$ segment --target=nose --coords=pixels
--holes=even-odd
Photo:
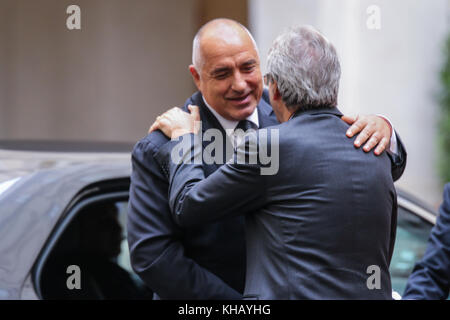
[[[247,83],[245,79],[241,73],[239,72],[235,72],[233,79],[232,88],[232,90],[237,92],[241,92],[245,91],[246,87],[247,87]]]

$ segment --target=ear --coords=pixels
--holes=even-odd
[[[189,70],[196,85],[198,90],[200,90],[200,74],[199,74],[194,66],[195,65],[190,65],[189,68]]]
[[[278,82],[274,81],[270,84],[269,88],[271,92],[272,90],[272,99],[276,101],[281,99],[281,94],[278,89],[277,83]]]

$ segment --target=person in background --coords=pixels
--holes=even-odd
[[[436,225],[432,228],[426,251],[423,257],[415,266],[412,273],[409,278],[402,299],[426,300],[431,299],[435,300],[442,299],[446,299],[449,297],[450,283],[450,182],[444,186],[443,198],[443,202],[439,210],[439,215],[436,222]]]

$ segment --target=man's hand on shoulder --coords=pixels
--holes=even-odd
[[[380,116],[374,115],[359,115],[355,117],[351,116],[344,116],[340,118],[351,126],[347,131],[346,135],[350,138],[359,133],[353,145],[358,148],[365,143],[363,150],[367,152],[371,151],[376,146],[374,153],[378,155],[382,154],[389,145],[392,134],[392,127],[386,119]]]
[[[148,132],[149,133],[156,130],[161,130],[168,138],[174,139],[185,134],[190,133],[197,133],[200,127],[200,120],[199,107],[197,106],[189,105],[188,107],[191,113],[184,112],[180,108],[176,107],[172,108],[156,118],[156,121],[153,123]]]

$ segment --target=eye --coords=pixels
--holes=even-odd
[[[222,69],[218,69],[213,72],[212,75],[213,78],[216,79],[221,80],[219,79],[224,79],[230,74],[230,70],[227,68],[220,68]]]
[[[246,65],[248,66],[245,66],[241,69],[245,72],[251,72],[255,69],[255,65]]]
[[[227,77],[228,73],[226,72],[224,73],[220,73],[215,75],[214,77],[217,79],[225,79]]]

